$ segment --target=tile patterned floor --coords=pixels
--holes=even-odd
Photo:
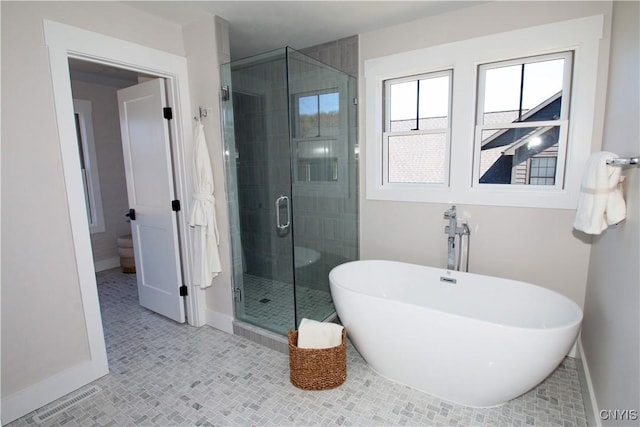
[[[280,334],[286,334],[288,329],[295,328],[294,321],[293,301],[294,301],[293,285],[277,281],[262,278],[248,274],[243,275],[245,314],[241,319],[256,325],[260,325]],[[298,286],[295,297],[297,301],[298,313],[299,318],[305,317],[322,321],[335,312],[331,297],[329,292]]]
[[[350,344],[348,350],[348,378],[342,386],[328,391],[303,391],[290,385],[287,356],[239,337],[221,332],[208,327],[196,328],[175,323],[138,306],[134,277],[113,270],[99,274],[99,291],[110,369],[110,374],[94,382],[102,391],[46,421],[47,426],[240,426],[366,425],[465,426],[585,426],[586,421],[575,360],[569,358],[542,384],[528,393],[500,407],[488,409],[474,409],[452,404],[389,381],[374,373]],[[13,427],[34,425],[34,416],[53,406],[49,405],[8,425]]]

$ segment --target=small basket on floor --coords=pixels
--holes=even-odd
[[[289,330],[288,335],[290,368],[290,380],[293,385],[299,388],[307,390],[322,390],[334,388],[340,386],[346,379],[346,328],[342,329],[342,341],[340,345],[330,348],[320,349],[298,348],[297,345],[298,331]]]

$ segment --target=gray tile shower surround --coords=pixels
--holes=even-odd
[[[559,425],[564,426],[587,425],[576,363],[570,357],[545,381],[534,390],[499,407],[487,409],[474,409],[453,404],[387,380],[373,372],[350,343],[348,347],[348,378],[341,387],[324,391],[305,391],[296,388],[289,383],[288,356],[239,337],[224,333],[209,327],[195,328],[175,323],[138,306],[134,276],[121,274],[117,269],[98,274],[99,291],[110,369],[110,374],[91,384],[100,387],[100,392],[46,421],[47,426],[126,426],[133,425],[178,426],[229,425],[238,426],[367,425],[475,426],[512,425]],[[56,402],[13,422],[10,426],[34,426],[34,416],[53,406]]]

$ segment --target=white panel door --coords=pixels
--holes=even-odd
[[[185,322],[184,305],[179,289],[182,284],[177,222],[171,203],[174,198],[174,189],[168,121],[162,116],[166,102],[164,80],[155,79],[118,91],[118,98],[128,197],[130,212],[135,214],[131,221],[139,299],[140,305],[178,322]]]

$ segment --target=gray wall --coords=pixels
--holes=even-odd
[[[623,169],[625,177],[624,189],[627,205],[627,219],[617,227],[612,227],[593,239],[590,261],[581,341],[586,364],[589,370],[596,402],[596,420],[601,409],[640,409],[639,373],[640,306],[639,278],[640,242],[640,170],[636,167]],[[640,111],[639,23],[640,9],[638,2],[615,2],[613,11],[611,55],[603,150],[610,151],[622,156],[637,156],[640,152],[640,132],[638,126]],[[627,419],[625,423],[606,419],[604,425],[638,425],[638,421]]]

